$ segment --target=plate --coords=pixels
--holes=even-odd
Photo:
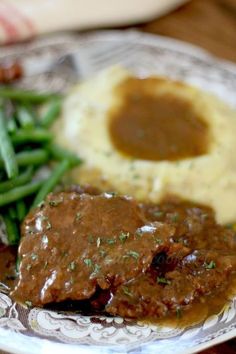
[[[25,69],[25,76],[17,85],[24,88],[61,91],[65,91],[75,82],[79,79],[83,79],[108,66],[115,64],[122,64],[141,77],[151,74],[164,75],[174,79],[179,79],[185,81],[215,94],[232,106],[236,108],[236,67],[228,62],[218,60],[199,48],[174,40],[163,37],[150,35],[131,30],[127,31],[104,31],[81,34],[60,34],[39,39],[29,43],[7,47],[0,52],[0,60],[20,59]],[[184,354],[196,352],[236,336],[236,297],[218,314],[207,318],[204,322],[187,328],[171,328],[145,324],[123,319],[100,316],[83,316],[76,314],[56,312],[35,308],[27,310],[14,303],[2,288],[0,295],[0,348],[10,352],[36,354],[56,352],[61,353],[101,353],[105,354],[122,353],[136,354],[145,353],[179,353]]]

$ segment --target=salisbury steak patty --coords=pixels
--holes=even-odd
[[[155,254],[165,249],[169,243],[169,239],[174,233],[174,228],[170,225],[158,222],[148,225],[143,213],[138,204],[130,198],[116,196],[112,194],[92,195],[73,192],[50,194],[43,205],[29,214],[22,227],[22,239],[19,251],[19,255],[21,259],[19,281],[12,295],[19,302],[31,301],[35,305],[40,306],[53,302],[59,302],[65,300],[81,300],[90,298],[95,292],[97,288],[106,289],[117,286],[135,277],[139,274],[146,271],[150,265]]]
[[[177,201],[165,202],[159,205],[140,205],[133,198],[117,196],[111,193],[99,194],[89,190],[75,189],[71,191],[49,195],[44,204],[29,214],[22,227],[22,237],[19,254],[21,260],[19,280],[12,294],[18,302],[40,306],[71,300],[78,300],[77,306],[87,306],[91,310],[104,310],[110,314],[137,318],[164,317],[181,310],[189,309],[196,302],[207,302],[211,296],[221,296],[229,284],[236,269],[236,244],[234,231],[219,225],[215,222],[214,213],[208,208],[190,203]]]

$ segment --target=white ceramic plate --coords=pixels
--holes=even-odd
[[[152,74],[164,75],[194,84],[209,92],[213,92],[231,105],[236,107],[236,67],[232,64],[215,59],[205,52],[197,48],[172,39],[144,34],[132,31],[98,32],[80,35],[69,34],[53,36],[37,40],[30,43],[1,49],[0,60],[20,58],[26,70],[26,76],[18,85],[22,87],[50,90],[65,90],[69,87],[79,78],[86,78],[101,69],[116,63],[122,64],[141,76]],[[48,353],[93,353],[100,354],[127,353],[131,354],[146,353],[152,354],[161,353],[193,353],[236,336],[236,299],[229,304],[220,314],[212,316],[200,324],[194,325],[184,330],[179,328],[166,328],[137,323],[119,318],[108,318],[96,316],[89,317],[73,314],[64,314],[35,308],[28,311],[13,302],[4,291],[0,295],[0,348],[11,352],[35,354]]]

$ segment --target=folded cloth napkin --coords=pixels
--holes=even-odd
[[[39,34],[62,30],[85,29],[106,26],[126,25],[146,21],[164,14],[188,0],[0,0],[0,44],[15,42],[29,38]]]

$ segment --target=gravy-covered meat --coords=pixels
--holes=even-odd
[[[66,301],[75,300],[78,307],[86,306],[91,310],[104,311],[113,315],[135,318],[161,318],[171,316],[176,313],[187,311],[198,303],[207,303],[209,299],[221,297],[236,274],[236,242],[234,230],[216,224],[213,210],[206,207],[176,200],[165,201],[159,205],[150,205],[138,204],[133,198],[117,196],[111,193],[100,194],[88,189],[75,188],[71,191],[49,195],[44,204],[29,214],[22,227],[22,239],[19,252],[21,259],[19,280],[12,294],[17,301],[31,303],[38,306]]]
[[[171,237],[174,233],[174,227],[160,222],[149,224],[145,218],[141,208],[135,201],[126,197],[119,197],[112,194],[95,195],[81,194],[74,192],[68,192],[49,195],[44,205],[31,213],[24,222],[22,229],[23,236],[19,251],[21,259],[19,281],[13,293],[14,298],[21,302],[29,301],[38,306],[53,302],[59,302],[65,300],[81,300],[90,298],[95,292],[97,287],[104,289],[109,289],[132,279],[148,269],[156,252],[160,252],[166,248]]]

